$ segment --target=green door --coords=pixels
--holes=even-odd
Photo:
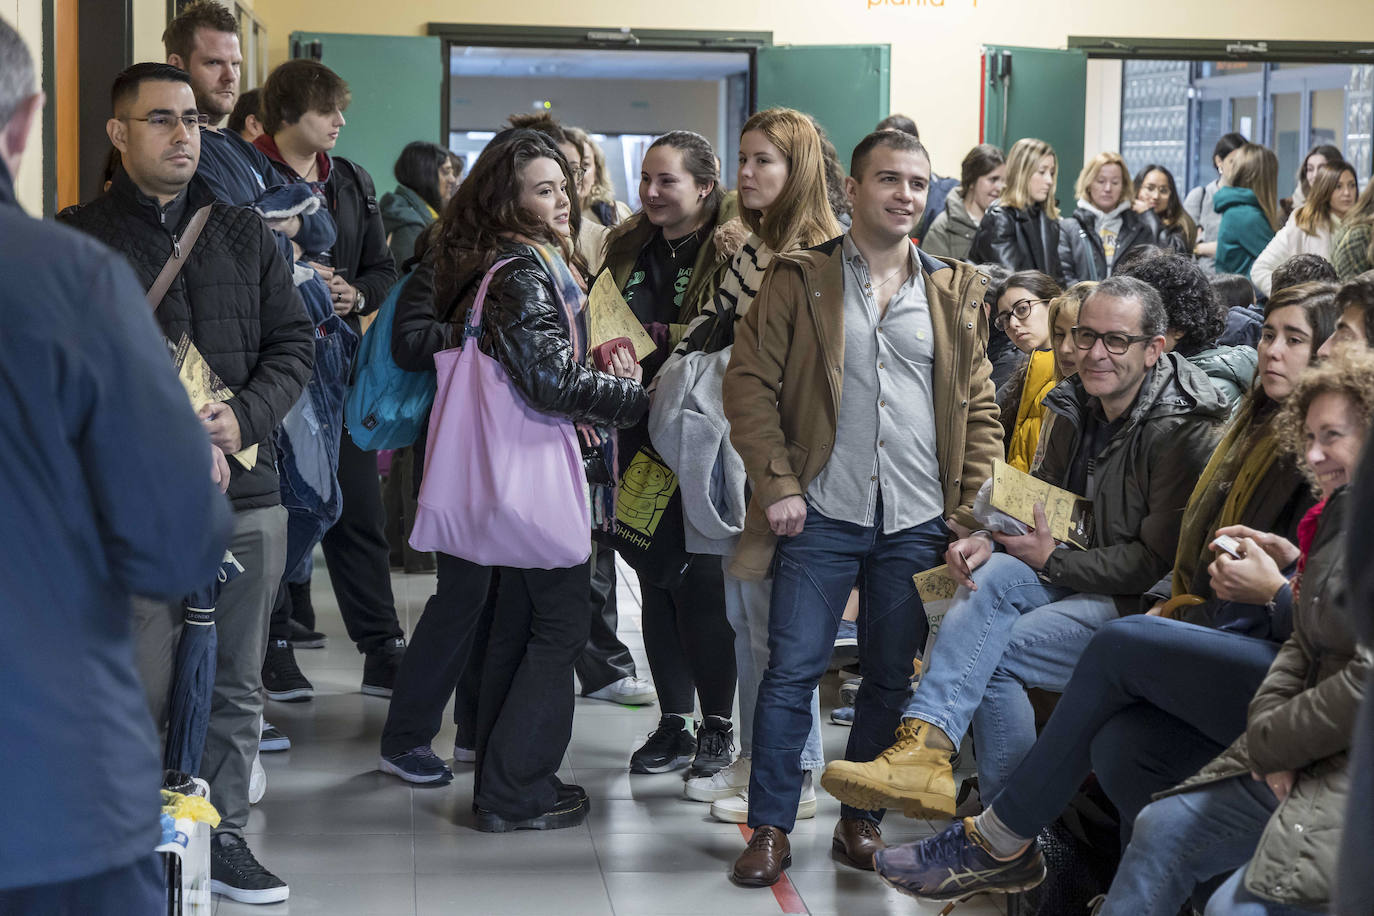
[[[290,39],[294,57],[315,57],[348,82],[352,100],[345,114],[346,123],[334,152],[363,166],[373,177],[379,196],[394,187],[393,166],[402,148],[413,140],[427,140],[448,147],[441,134],[442,88],[445,72],[440,38],[293,32]]]
[[[1032,137],[1046,141],[1055,149],[1058,159],[1057,195],[1061,212],[1072,212],[1076,201],[1073,189],[1083,164],[1084,118],[1086,99],[1086,53],[1080,50],[1062,50],[1001,46],[983,46],[983,57],[983,141],[1000,147],[1006,152],[1017,139]]]
[[[812,115],[825,128],[847,170],[852,149],[889,113],[890,67],[890,45],[837,45],[833,46],[766,46],[758,48],[756,59],[756,101],[758,110],[776,106],[794,108]]]

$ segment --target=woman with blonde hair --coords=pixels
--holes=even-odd
[[[1315,254],[1324,258],[1330,255],[1333,232],[1346,214],[1355,205],[1358,194],[1358,185],[1354,168],[1345,162],[1322,164],[1311,184],[1309,194],[1304,202],[1270,241],[1254,262],[1250,274],[1255,285],[1267,296],[1271,291],[1271,276],[1274,270],[1296,254]]]
[[[818,244],[842,234],[827,195],[826,168],[822,139],[809,117],[792,109],[773,108],[752,115],[741,131],[737,179],[741,220],[749,232],[713,296],[658,375],[654,409],[650,418],[650,436],[681,479],[710,480],[722,451],[733,454],[723,416],[721,385],[724,367],[729,361],[736,323],[748,312],[764,275],[776,252],[791,252]],[[712,803],[711,814],[719,820],[744,823],[749,810],[745,791],[750,778],[753,714],[759,685],[768,661],[767,626],[772,583],[740,580],[724,572],[725,614],[733,630],[740,715],[740,758],[719,770],[698,767],[685,784],[686,798]],[[738,537],[725,533],[742,525],[742,518],[717,517],[711,492],[682,490],[688,549],[702,562],[719,555],[722,569],[727,568]],[[818,696],[813,698],[811,730],[802,753],[801,766],[808,771],[822,766]],[[719,417],[718,436],[701,436],[702,424],[685,422],[684,409],[690,399],[695,414]],[[813,787],[804,785],[798,816],[813,817],[816,803]],[[698,754],[704,761],[711,756],[711,732],[702,728]],[[743,478],[733,492],[742,508]],[[701,521],[725,523],[713,533]]]
[[[1355,205],[1342,217],[1340,226],[1334,231],[1330,260],[1341,282],[1346,282],[1374,267],[1374,181],[1370,181],[1359,196]]]
[[[614,227],[633,213],[625,202],[616,200],[604,153],[599,144],[592,139],[589,133],[580,128],[564,126],[564,132],[577,146],[581,153],[580,162],[582,177],[578,184],[578,195],[583,207],[582,214],[584,221],[590,220],[608,228]]]
[[[1132,205],[1134,187],[1126,163],[1117,152],[1103,152],[1091,159],[1083,168],[1076,182],[1077,206],[1073,215],[1060,220],[1059,258],[1066,284],[1105,279],[1129,249],[1142,244],[1152,244],[1156,241],[1154,227]]]
[[[1271,150],[1258,144],[1248,143],[1228,154],[1223,162],[1223,185],[1214,197],[1214,207],[1221,217],[1216,239],[1215,272],[1248,275],[1255,260],[1283,224],[1277,197],[1278,159]]]
[[[1002,265],[1012,271],[1037,270],[1059,281],[1063,276],[1059,254],[1059,212],[1054,193],[1058,164],[1054,149],[1045,141],[1024,137],[1013,145],[1007,157],[1007,184],[1000,198],[984,214],[971,246],[968,259],[974,263],[993,263]]]

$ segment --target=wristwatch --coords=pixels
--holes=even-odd
[[[355,313],[360,313],[363,311],[365,304],[365,295],[362,290],[355,287],[355,293],[356,293],[354,309]]]

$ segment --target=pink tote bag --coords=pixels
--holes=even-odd
[[[549,569],[579,565],[589,559],[591,526],[586,480],[577,436],[572,421],[541,413],[529,406],[499,362],[478,348],[483,305],[491,279],[508,258],[495,264],[481,282],[465,331],[464,346],[436,353],[437,391],[430,420],[423,478],[410,545],[421,552],[436,550],[483,565]]]

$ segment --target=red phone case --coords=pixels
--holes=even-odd
[[[609,373],[611,364],[611,355],[614,350],[623,347],[634,353],[632,341],[627,337],[622,336],[608,341],[595,347],[593,353],[594,363],[599,370]]]

